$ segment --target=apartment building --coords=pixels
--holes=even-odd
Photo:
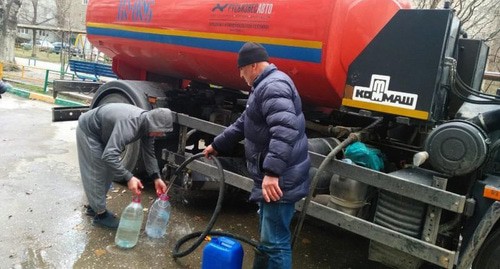
[[[80,33],[85,31],[85,25],[86,7],[89,0],[23,0],[19,15],[17,34],[17,42],[22,43],[33,39],[33,31],[36,31],[36,40],[52,42],[61,40],[63,33],[73,32]],[[35,10],[35,4],[36,6],[36,13]]]

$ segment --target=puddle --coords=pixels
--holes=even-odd
[[[107,252],[111,253],[109,254],[126,255],[130,255],[130,252],[135,250],[133,249],[135,248],[128,249],[124,249],[119,247],[115,244],[111,244],[113,245],[109,245],[105,248]]]

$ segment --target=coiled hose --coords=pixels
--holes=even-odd
[[[211,231],[217,219],[221,209],[225,191],[225,179],[222,166],[219,161],[215,156],[211,156],[217,167],[219,174],[219,193],[215,209],[205,229],[205,230],[189,234],[179,239],[176,243],[172,252],[172,256],[174,259],[188,255],[196,249],[204,240],[207,235],[224,236],[230,237],[246,243],[256,248],[258,243],[252,240],[232,234],[223,232]],[[170,181],[169,187],[166,192],[167,193],[177,177],[178,174],[190,163],[194,160],[204,156],[204,153],[198,153],[185,160],[175,171]],[[179,250],[182,245],[193,238],[197,238],[195,242],[187,249],[181,252]]]

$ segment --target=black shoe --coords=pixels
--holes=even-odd
[[[115,229],[118,227],[119,223],[119,218],[118,218],[112,213],[108,211],[104,212],[105,213],[95,215],[95,216],[92,221],[93,225],[99,226],[107,228]]]
[[[257,248],[254,248],[254,261],[252,269],[263,269],[268,268],[269,256],[265,253]]]
[[[84,205],[85,209],[85,214],[88,216],[94,217],[96,216],[96,212],[89,206],[91,205]]]
[[[93,210],[94,209],[89,206],[91,205],[84,205],[85,209],[86,207],[85,213],[86,215],[92,217],[94,217],[98,214]],[[116,217],[116,214],[110,211],[107,211],[107,212]]]

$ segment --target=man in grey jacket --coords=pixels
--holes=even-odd
[[[119,219],[106,209],[106,195],[114,178],[127,181],[128,188],[135,195],[140,195],[143,183],[121,164],[121,155],[127,145],[138,140],[141,141],[142,158],[148,175],[154,179],[155,188],[158,195],[166,191],[167,186],[160,177],[160,172],[154,149],[154,137],[164,136],[166,132],[171,132],[173,128],[172,115],[170,110],[165,108],[159,108],[147,111],[129,104],[117,103],[110,103],[90,110],[79,117],[76,133],[79,164],[84,190],[88,200],[87,215],[93,216],[93,224],[114,229],[118,227]]]

